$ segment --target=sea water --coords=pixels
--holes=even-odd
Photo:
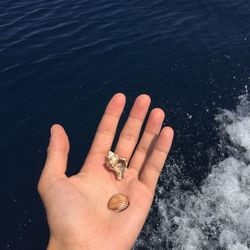
[[[250,105],[248,91],[246,94],[239,96],[238,104],[234,110],[229,110],[223,109],[215,116],[221,141],[217,147],[220,147],[223,157],[216,164],[211,167],[211,171],[198,188],[189,181],[182,177],[182,166],[177,164],[167,165],[167,170],[161,180],[155,201],[155,217],[145,226],[144,232],[148,237],[138,239],[136,249],[181,249],[190,250],[209,249],[247,250],[250,246]],[[185,188],[190,190],[184,192]],[[216,154],[211,157],[218,157]]]
[[[175,132],[174,142],[156,191],[156,197],[144,228],[134,249],[215,249],[246,248],[249,243],[248,211],[248,163],[249,159],[248,112],[248,96],[247,92],[235,102],[245,85],[249,85],[250,61],[250,0],[101,0],[97,1],[81,0],[1,0],[0,5],[0,193],[1,200],[0,213],[0,249],[29,250],[46,248],[49,232],[44,208],[37,192],[37,184],[46,156],[50,127],[54,122],[63,125],[69,136],[71,146],[67,174],[71,175],[78,172],[87,154],[107,102],[115,92],[123,92],[127,97],[127,103],[118,131],[122,128],[136,96],[143,93],[150,94],[152,101],[151,108],[160,107],[167,113],[164,125],[172,126]]]

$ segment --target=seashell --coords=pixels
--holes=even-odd
[[[127,162],[126,158],[119,158],[119,156],[113,152],[111,151],[109,151],[108,155],[105,162],[107,167],[111,170],[115,172],[117,180],[122,180],[124,177],[124,173],[127,169]]]
[[[108,155],[106,158],[106,163],[107,167],[112,168],[118,163],[119,159],[118,155],[111,151],[110,152],[109,150]]]
[[[118,194],[113,195],[110,199],[108,203],[108,208],[113,211],[116,212],[120,212],[126,209],[129,205],[130,204],[128,198],[124,195],[122,193],[118,193]]]

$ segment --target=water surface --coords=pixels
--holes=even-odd
[[[188,236],[187,231],[194,232],[182,221],[186,218],[192,221],[189,212],[175,214],[180,210],[196,211],[192,204],[182,205],[171,212],[167,201],[180,199],[178,188],[181,182],[182,188],[193,195],[199,204],[206,204],[206,193],[202,193],[200,199],[194,190],[200,190],[222,184],[222,180],[206,176],[215,172],[212,166],[224,161],[229,155],[222,150],[223,144],[226,148],[230,141],[224,141],[219,129],[221,122],[216,122],[214,116],[220,113],[219,108],[234,111],[239,103],[238,98],[243,92],[247,96],[245,86],[249,86],[250,30],[250,3],[246,0],[234,1],[230,0],[156,1],[120,1],[107,0],[93,1],[37,0],[2,0],[0,8],[0,135],[1,175],[0,179],[1,209],[0,249],[44,249],[47,243],[48,231],[44,210],[36,190],[36,185],[45,159],[50,127],[55,122],[62,124],[68,132],[71,142],[71,149],[68,175],[77,172],[87,153],[97,125],[107,102],[114,93],[121,91],[127,95],[128,104],[124,113],[124,120],[135,97],[141,93],[150,94],[153,100],[152,107],[162,107],[166,112],[165,123],[175,128],[175,142],[170,156],[169,165],[173,172],[164,172],[159,186],[157,198],[150,217],[134,249],[214,249],[218,248],[235,249],[223,237],[223,227],[237,235],[233,243],[246,247],[249,242],[249,225],[245,226],[246,238],[239,234],[243,228],[238,224],[229,230],[224,220],[213,230],[210,224],[201,231],[195,220],[191,224],[196,226],[196,241]],[[231,168],[235,168],[240,159],[247,165],[242,155],[238,155],[236,162],[224,163]],[[162,217],[165,213],[165,218],[172,219],[176,216],[179,220],[166,224]],[[244,211],[248,211],[250,194],[244,191],[247,199]],[[167,179],[176,180],[169,188],[165,188]],[[247,144],[242,145],[239,140],[233,144],[240,145],[248,152]],[[152,245],[146,244],[149,235],[156,239],[151,241]],[[241,129],[245,137],[249,137],[248,130]],[[215,225],[222,217],[214,216]],[[217,232],[220,236],[216,237],[207,231]],[[249,114],[247,110],[244,117],[248,119]],[[192,247],[188,242],[196,242]],[[231,123],[237,123],[236,117]],[[205,245],[207,238],[210,244]],[[172,191],[178,194],[172,195]]]

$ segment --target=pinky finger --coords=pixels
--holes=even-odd
[[[154,193],[157,183],[159,177],[162,169],[167,158],[170,149],[172,144],[174,132],[173,132],[172,128],[168,127],[164,127],[161,132],[155,144],[152,152],[150,156],[147,161],[146,161],[141,173],[140,178],[141,182],[146,185],[151,192]]]

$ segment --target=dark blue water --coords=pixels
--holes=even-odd
[[[135,97],[141,93],[150,94],[153,100],[152,107],[159,106],[166,110],[167,117],[165,123],[171,125],[175,130],[175,141],[169,161],[185,163],[184,173],[197,186],[208,175],[210,158],[209,149],[219,142],[214,117],[219,108],[234,108],[236,100],[250,80],[250,2],[246,0],[192,0],[122,1],[104,0],[96,1],[78,0],[74,1],[58,0],[18,0],[2,0],[0,4],[0,150],[1,161],[0,194],[1,199],[0,218],[0,249],[44,249],[47,243],[48,231],[44,210],[36,190],[36,186],[45,159],[50,127],[55,122],[62,124],[68,132],[71,142],[71,149],[68,174],[76,173],[87,153],[100,117],[109,98],[118,91],[126,94],[128,99],[124,120]],[[138,245],[137,249],[144,249]]]

